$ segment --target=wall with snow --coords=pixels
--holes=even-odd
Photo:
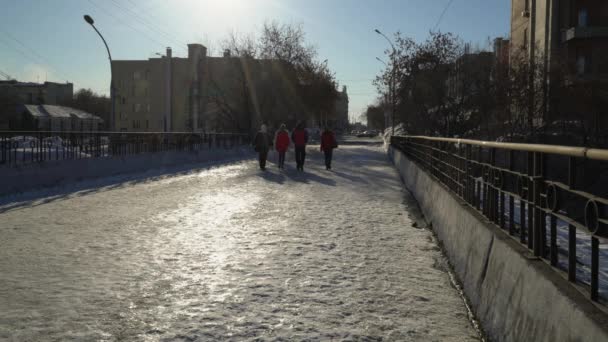
[[[398,151],[389,147],[388,152],[399,171],[406,186],[414,195],[443,245],[448,256],[463,284],[464,290],[491,341],[608,341],[608,314],[595,306],[585,295],[542,260],[534,257],[522,246],[471,208],[462,204],[461,200]]]
[[[18,193],[41,188],[60,185],[87,179],[111,176],[155,169],[171,166],[253,157],[254,153],[251,147],[244,146],[239,148],[229,149],[216,149],[195,151],[146,153],[131,155],[123,157],[89,158],[74,160],[65,160],[28,164],[22,166],[0,167],[0,196],[8,194]]]

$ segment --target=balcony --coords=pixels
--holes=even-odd
[[[563,85],[568,86],[584,85],[603,84],[608,84],[608,74],[604,73],[586,73],[584,74],[576,74],[566,75],[564,78]]]
[[[601,38],[603,37],[608,38],[608,27],[591,26],[587,27],[570,27],[572,28],[562,30],[562,44],[576,39],[597,38]]]

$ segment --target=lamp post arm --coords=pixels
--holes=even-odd
[[[111,66],[112,58],[110,50],[107,43],[102,35],[97,29],[94,25],[90,24],[102,40],[106,48],[110,62],[110,66]]]

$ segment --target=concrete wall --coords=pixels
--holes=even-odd
[[[544,262],[534,257],[520,244],[468,206],[408,159],[400,152],[389,147],[389,153],[406,186],[414,195],[440,241],[444,244],[445,250],[483,327],[491,341],[608,341],[608,315],[593,304],[560,274]]]
[[[243,147],[229,150],[223,149],[216,149],[204,151],[184,152],[149,153],[129,156],[124,158],[96,158],[75,160],[55,161],[25,165],[21,167],[0,167],[0,196],[28,191],[46,187],[59,186],[82,180],[160,169],[166,167],[200,163],[208,162],[237,160],[254,157],[251,147]]]

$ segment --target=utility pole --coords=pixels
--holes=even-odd
[[[392,118],[391,123],[392,127],[392,131],[391,135],[395,136],[394,135],[395,129],[395,115],[396,109],[395,86],[396,62],[396,50],[393,43],[387,36],[377,29],[374,30],[374,31],[385,38],[389,43],[392,49],[391,64],[392,68],[391,73],[391,80],[388,82],[392,85],[390,86],[392,113]]]

